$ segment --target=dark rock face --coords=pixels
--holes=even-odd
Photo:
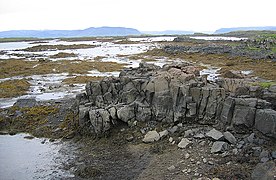
[[[173,64],[164,66],[162,69],[154,65],[140,64],[139,68],[123,70],[118,78],[110,77],[98,82],[89,82],[86,86],[86,94],[78,95],[79,105],[79,124],[82,126],[90,126],[93,132],[99,135],[107,131],[118,122],[124,122],[130,124],[135,121],[147,122],[152,121],[167,123],[215,124],[219,121],[227,126],[231,126],[239,130],[243,130],[255,128],[264,134],[272,137],[276,137],[276,112],[271,108],[271,104],[264,100],[260,99],[261,95],[255,93],[258,89],[250,87],[246,88],[248,91],[241,93],[235,93],[239,88],[243,86],[242,79],[236,79],[237,83],[231,82],[234,80],[222,79],[223,83],[207,83],[203,78],[199,76],[199,70],[195,67],[187,63],[181,64]],[[228,95],[224,92],[235,92]]]
[[[116,78],[107,78],[99,82],[91,82],[86,85],[86,95],[79,95],[80,102],[79,111],[80,124],[85,124],[85,122],[90,121],[93,130],[98,134],[105,132],[117,121],[129,122],[137,120],[145,122],[154,120],[154,121],[171,123],[176,122],[213,124],[218,117],[221,108],[220,104],[224,101],[225,97],[224,89],[214,84],[204,84],[200,77],[198,76],[199,72],[197,68],[189,64],[184,64],[168,65],[161,69],[152,65],[141,64],[139,68],[135,69],[127,69],[121,72],[120,77]]]

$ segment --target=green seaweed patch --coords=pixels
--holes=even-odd
[[[47,51],[61,50],[76,49],[84,49],[98,47],[94,45],[84,44],[74,44],[72,45],[39,45],[31,47],[29,47],[22,50],[25,51],[34,52]]]
[[[8,98],[20,96],[27,94],[28,89],[29,89],[31,84],[25,79],[21,79],[19,80],[8,80],[0,83],[0,98]]]
[[[0,78],[4,78],[16,76],[26,76],[37,75],[58,73],[81,74],[88,74],[92,70],[97,70],[101,72],[110,72],[119,71],[123,69],[127,64],[121,64],[114,62],[106,62],[94,61],[74,60],[70,61],[66,60],[54,61],[28,61],[12,59],[7,60],[0,60]]]
[[[51,115],[55,114],[59,111],[56,107],[50,106],[41,106],[27,107],[21,108],[17,106],[12,106],[14,107],[10,108],[8,114],[10,115],[7,117],[1,117],[4,119],[1,121],[5,122],[5,126],[1,126],[1,130],[5,129],[9,131],[10,132],[23,132],[34,133],[38,127],[39,128],[46,126],[48,122],[48,117]]]
[[[63,79],[63,83],[68,84],[86,84],[87,82],[94,81],[99,81],[103,79],[105,77],[91,76],[77,76],[72,78],[68,78],[64,80]]]
[[[259,86],[263,88],[268,88],[273,85],[276,85],[276,82],[270,81],[266,81],[268,82],[256,82],[251,85],[258,86]]]
[[[54,55],[51,55],[50,58],[61,58],[74,57],[78,57],[77,54],[73,53],[60,52]]]

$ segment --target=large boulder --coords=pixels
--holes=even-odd
[[[89,115],[90,121],[96,134],[101,134],[109,130],[110,128],[110,115],[108,111],[109,110],[101,109],[93,109],[89,111]]]
[[[253,127],[254,123],[256,108],[257,103],[257,99],[255,98],[236,98],[235,101],[235,106],[233,116],[233,121],[232,119],[233,124],[237,126],[241,125],[245,125],[247,127]]]
[[[268,136],[270,136],[276,138],[276,111],[275,111],[271,109],[259,109],[256,111],[255,128],[260,131],[264,134]]]

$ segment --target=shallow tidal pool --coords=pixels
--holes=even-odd
[[[39,179],[59,179],[72,177],[74,176],[69,171],[65,171],[61,168],[63,163],[67,157],[60,152],[64,144],[60,142],[50,142],[46,139],[42,139],[36,138],[31,139],[23,138],[30,136],[27,134],[17,134],[13,136],[7,135],[0,135],[0,179],[3,180],[24,179],[28,180]]]

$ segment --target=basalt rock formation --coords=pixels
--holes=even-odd
[[[220,123],[238,129],[255,128],[267,135],[276,138],[276,111],[270,108],[272,104],[260,98],[259,88],[247,88],[246,95],[241,91],[235,90],[246,86],[242,83],[237,87],[231,87],[230,79],[221,79],[220,83],[208,82],[204,76],[199,76],[199,69],[188,63],[172,64],[166,65],[162,68],[152,65],[146,64],[142,64],[137,68],[126,69],[121,72],[119,77],[108,77],[101,81],[89,82],[86,86],[86,93],[80,94],[77,97],[79,104],[79,122],[80,126],[85,127],[89,126],[92,132],[99,135],[107,131],[118,122],[122,121],[130,124],[136,121],[148,122],[153,121],[167,123],[213,124]]]

